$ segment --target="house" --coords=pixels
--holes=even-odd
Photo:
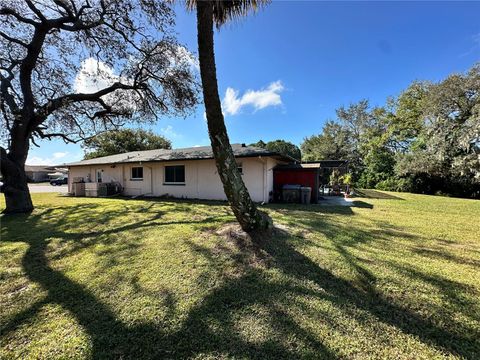
[[[132,152],[85,160],[68,164],[69,174],[68,184],[70,193],[74,192],[74,183],[85,182],[85,188],[103,183],[119,183],[123,194],[129,196],[171,196],[179,198],[218,200],[226,199],[221,181],[218,175],[211,147],[193,147],[188,148],[169,150],[162,149]],[[277,165],[294,163],[295,159],[265,149],[238,144],[232,146],[239,170],[253,200],[257,202],[268,202],[272,199],[273,191],[273,170]]]
[[[64,175],[67,173],[67,169],[63,168],[59,168],[55,166],[39,165],[25,165],[25,172],[27,177],[27,181],[32,182],[38,182],[49,181],[52,177]]]
[[[54,170],[54,172],[50,172],[48,175],[50,179],[53,179],[65,176],[68,176],[68,169],[66,168],[59,167],[55,167]]]

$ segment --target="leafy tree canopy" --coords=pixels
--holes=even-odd
[[[90,1],[56,1],[51,4],[47,1],[3,1],[0,11],[3,26],[0,35],[0,75],[2,94],[3,130],[12,131],[16,120],[27,124],[31,139],[59,137],[67,141],[78,141],[104,130],[116,128],[128,122],[148,122],[164,114],[182,114],[196,104],[198,88],[191,69],[188,51],[176,41],[173,31],[174,14],[167,2],[134,1],[130,0]]]
[[[422,146],[412,147],[407,153],[399,155],[396,167],[398,175],[416,178],[437,179],[437,190],[449,194],[480,197],[480,64],[477,64],[465,74],[452,74],[444,80],[438,83],[428,85],[422,101],[420,118],[423,126],[418,136],[421,140]]]
[[[250,144],[250,146],[254,146],[267,149],[267,150],[290,156],[291,157],[298,160],[301,160],[301,152],[299,147],[290,142],[283,140],[276,140],[266,143],[260,139],[257,143]]]
[[[435,83],[423,81],[415,81],[396,98],[388,98],[384,107],[370,108],[368,101],[363,100],[337,110],[337,120],[326,122],[321,133],[305,139],[301,146],[304,160],[343,159],[349,160],[353,178],[359,187],[375,187],[386,190],[398,190],[428,193],[439,193],[471,197],[480,197],[480,64],[476,64],[468,72],[461,74],[452,74],[442,81]]]
[[[171,149],[171,142],[163,136],[153,133],[153,132],[140,129],[129,129],[127,128],[100,134],[85,141],[82,146],[85,151],[85,159],[90,159],[105,156],[135,151],[162,149]]]
[[[339,160],[349,158],[349,153],[348,149],[350,148],[348,131],[339,124],[329,120],[325,125],[321,134],[305,138],[301,146],[301,150],[303,155],[303,160],[307,161],[330,160]]]
[[[191,68],[192,60],[189,52],[175,39],[173,10],[170,2],[141,0],[73,0],[67,1],[5,0],[0,2],[0,129],[1,141],[0,153],[7,212],[27,212],[33,209],[24,171],[24,166],[30,146],[38,139],[60,138],[67,142],[78,142],[101,132],[117,128],[127,123],[148,123],[163,115],[185,115],[198,103],[198,84]]]
[[[368,100],[362,100],[357,103],[353,103],[346,107],[343,106],[336,110],[337,118],[335,121],[327,121],[320,134],[307,137],[301,145],[304,160],[312,161],[323,160],[349,160],[349,168],[355,181],[359,179],[366,166],[365,161],[365,155],[372,146],[383,146],[383,142],[382,138],[385,131],[384,116],[384,111],[380,108],[371,108],[369,104]],[[375,142],[371,142],[374,138]]]

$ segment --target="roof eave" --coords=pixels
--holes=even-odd
[[[81,163],[77,163],[65,164],[69,169],[70,167],[87,166],[112,165],[127,164],[144,163],[161,162],[187,161],[206,160],[211,160],[215,157],[211,156],[209,157],[186,158],[168,159],[153,159],[145,160],[123,161],[116,161],[93,163],[89,163],[85,164]],[[235,158],[246,158],[269,157],[278,157],[287,161],[292,162],[299,162],[291,157],[272,152],[267,153],[251,154],[240,155],[236,155]]]

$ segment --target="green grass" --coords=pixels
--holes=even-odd
[[[28,216],[4,216],[1,221],[0,264],[0,358],[75,358],[121,359],[162,358],[327,358],[389,359],[480,358],[480,201],[383,192],[364,192],[353,207],[299,206],[266,206],[265,210],[288,231],[264,239],[261,249],[243,248],[216,233],[215,229],[234,220],[228,207],[220,203],[73,198],[49,194],[33,194],[36,211]]]

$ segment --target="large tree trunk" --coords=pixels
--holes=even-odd
[[[259,211],[253,202],[238,170],[236,162],[229,140],[222,112],[217,82],[214,52],[213,13],[213,3],[209,1],[197,1],[197,25],[200,69],[205,107],[209,134],[218,172],[223,185],[226,196],[235,215],[243,230],[250,233],[259,230],[267,228],[270,222],[267,216]]]
[[[2,192],[4,192],[6,207],[3,211],[4,214],[19,213],[30,213],[33,209],[33,204],[30,195],[25,172],[25,163],[28,151],[28,139],[19,138],[12,138],[12,144],[14,144],[8,155],[4,148],[0,148],[0,163],[3,182]]]

